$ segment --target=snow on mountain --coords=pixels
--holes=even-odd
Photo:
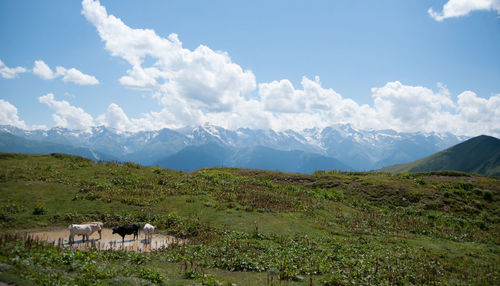
[[[93,151],[111,155],[124,161],[133,161],[143,164],[152,164],[160,159],[176,153],[189,146],[197,146],[209,143],[213,143],[223,146],[239,149],[260,146],[285,151],[298,150],[334,158],[358,170],[368,170],[377,169],[385,166],[413,161],[464,141],[468,137],[461,137],[448,133],[443,134],[433,133],[404,133],[391,130],[358,130],[347,124],[338,124],[321,129],[319,128],[306,129],[299,132],[291,130],[279,131],[241,128],[234,131],[211,125],[185,127],[177,130],[167,129],[153,131],[129,132],[121,132],[102,126],[95,127],[85,130],[73,130],[57,127],[47,130],[24,130],[11,126],[0,126],[0,132],[9,133],[27,139],[86,148]]]

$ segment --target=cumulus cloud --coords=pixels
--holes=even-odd
[[[191,105],[187,108],[201,109],[208,112],[219,111],[228,111],[235,107],[245,96],[256,88],[255,77],[251,71],[244,70],[232,61],[227,53],[212,50],[208,47],[201,45],[193,51],[183,48],[181,42],[176,34],[172,34],[165,38],[159,36],[153,30],[145,29],[133,29],[126,25],[119,19],[109,14],[99,1],[83,0],[82,5],[82,13],[96,28],[108,51],[113,55],[124,59],[132,66],[120,79],[120,83],[126,87],[154,90],[164,105],[174,101],[180,102],[184,101]],[[144,62],[147,56],[154,60],[154,64],[147,66]]]
[[[117,131],[122,132],[126,131],[133,132],[144,130],[150,130],[161,129],[162,127],[154,124],[154,119],[149,115],[144,115],[144,118],[134,119],[130,119],[126,114],[121,107],[114,103],[113,103],[108,106],[106,113],[98,116],[96,120],[98,125],[105,126],[109,128],[115,129]]]
[[[95,125],[93,117],[81,108],[73,106],[65,100],[59,101],[55,100],[54,95],[50,93],[45,95],[38,98],[39,102],[46,104],[56,112],[51,116],[55,122],[56,126],[58,126],[71,129],[75,129],[79,130],[86,129]]]
[[[436,90],[421,86],[415,86],[405,85],[399,81],[389,82],[382,87],[372,88],[373,105],[360,105],[351,99],[345,98],[333,90],[322,87],[318,77],[314,81],[304,77],[301,84],[303,89],[296,89],[288,80],[274,81],[270,83],[259,84],[260,104],[254,105],[254,110],[262,109],[260,113],[269,120],[261,121],[274,129],[289,129],[300,130],[305,128],[320,127],[341,123],[349,123],[360,129],[392,129],[404,132],[422,131],[427,132],[451,132],[461,135],[478,135],[483,134],[500,135],[500,95],[493,96],[488,99],[481,98],[471,91],[462,92],[455,101],[446,87],[439,83]]]
[[[285,79],[280,81],[259,84],[259,93],[264,111],[271,113],[272,124],[279,129],[297,129],[297,127],[303,128],[322,127],[332,124],[339,123],[344,123],[361,124],[368,114],[374,115],[373,109],[366,105],[361,106],[352,100],[343,97],[333,89],[327,89],[322,87],[318,76],[314,81],[304,76],[301,82],[302,89],[295,89],[290,81]]]
[[[367,106],[360,106],[350,99],[345,99],[333,90],[322,88],[318,79],[313,80],[303,77],[301,90],[296,90],[288,79],[259,84],[257,99],[253,94],[257,87],[254,74],[233,62],[227,53],[213,50],[203,44],[193,50],[185,49],[176,34],[172,34],[165,38],[148,29],[133,29],[114,16],[109,14],[99,1],[82,0],[82,13],[96,28],[110,54],[125,59],[131,66],[120,79],[120,83],[126,87],[150,90],[158,100],[162,107],[161,111],[148,113],[141,119],[146,126],[167,126],[172,128],[209,123],[231,128],[245,127],[278,129],[323,126],[334,120],[346,121],[359,113],[353,109],[360,109],[360,113],[370,111]],[[127,125],[133,120],[120,116],[121,120]],[[100,119],[111,119],[113,112],[109,112]],[[146,58],[154,60],[152,65],[146,65]],[[148,125],[144,122],[155,122]]]
[[[284,79],[257,84],[253,73],[233,62],[227,53],[213,50],[203,44],[193,50],[185,49],[175,33],[163,38],[150,29],[135,29],[128,26],[118,18],[109,14],[98,0],[82,0],[82,13],[96,28],[107,50],[112,55],[126,60],[131,65],[118,81],[125,87],[150,91],[160,106],[160,111],[146,113],[137,118],[129,118],[119,105],[112,103],[104,114],[97,117],[96,123],[122,131],[134,131],[167,128],[178,128],[190,125],[212,124],[235,130],[240,127],[281,130],[289,129],[298,130],[316,127],[320,128],[339,123],[349,123],[360,129],[394,129],[398,131],[423,131],[452,132],[462,135],[475,135],[479,132],[499,136],[498,102],[500,95],[484,99],[471,92],[464,92],[454,99],[445,86],[439,84],[436,90],[421,86],[412,86],[396,81],[372,89],[373,105],[359,104],[330,88],[323,87],[318,76],[313,79],[303,77],[299,87],[295,87],[290,80]],[[442,18],[457,14],[450,13],[455,1],[450,1],[443,10]],[[492,1],[489,10],[498,7]],[[470,6],[477,10],[477,6]]]
[[[56,68],[56,75],[58,75],[62,76],[63,81],[66,82],[72,82],[81,85],[95,85],[99,83],[99,81],[93,76],[92,76],[85,74],[74,68],[67,69],[63,67],[59,66],[57,67]]]
[[[487,99],[481,98],[471,91],[466,91],[458,95],[457,106],[458,121],[462,128],[456,128],[458,132],[466,130],[474,135],[485,134],[491,134],[500,137],[500,94],[494,95]]]
[[[111,103],[104,114],[99,115],[96,119],[96,124],[100,126],[111,128],[119,132],[135,132],[147,130],[158,130],[164,128],[170,128],[174,129],[184,127],[170,111],[165,108],[158,112],[151,112],[143,114],[138,118],[129,118],[123,109],[117,103]],[[196,124],[200,124],[200,122],[196,122]]]
[[[20,120],[18,115],[18,111],[16,107],[9,102],[2,99],[0,99],[0,125],[11,125],[19,128],[26,129],[27,127],[24,121]]]
[[[466,91],[458,95],[456,100],[453,100],[448,90],[440,84],[436,90],[421,86],[409,86],[397,81],[388,83],[384,86],[372,89],[373,106],[361,105],[350,99],[343,97],[332,89],[323,88],[317,77],[314,81],[304,77],[301,83],[302,89],[296,89],[288,80],[283,80],[259,85],[260,98],[243,101],[233,107],[232,111],[212,112],[205,113],[197,109],[191,109],[184,102],[171,102],[172,108],[165,107],[158,112],[149,112],[137,118],[129,118],[122,108],[114,103],[110,104],[106,112],[95,119],[96,125],[103,125],[121,132],[128,131],[156,130],[163,128],[179,128],[189,125],[201,125],[207,123],[234,130],[242,127],[260,129],[284,130],[288,129],[299,130],[317,127],[321,128],[340,123],[350,123],[353,127],[361,129],[392,129],[404,132],[422,131],[427,132],[451,132],[455,134],[473,136],[483,134],[500,136],[500,93],[487,99],[479,97],[473,92]],[[57,125],[77,129],[83,129],[94,125],[92,117],[79,108],[74,107],[64,101],[56,101],[51,93],[40,98],[40,102],[46,103],[57,112],[53,116]],[[284,98],[300,104],[285,108],[278,108],[279,104],[266,102],[272,94],[280,100]]]
[[[398,81],[387,83],[384,87],[376,88],[372,88],[372,95],[377,116],[381,121],[395,129],[404,131],[421,130],[423,128],[430,127],[430,123],[438,121],[442,113],[455,106],[447,89],[442,86],[437,93],[428,88],[419,86],[407,86]]]
[[[99,125],[101,125],[118,130],[127,130],[131,131],[135,128],[132,128],[131,123],[128,117],[122,109],[116,104],[112,102],[108,108],[106,114],[100,115],[97,119]]]
[[[385,126],[394,130],[412,132],[416,131],[433,132],[449,132],[459,135],[473,136],[487,134],[500,137],[500,94],[494,95],[487,99],[479,97],[473,91],[465,91],[458,95],[456,100],[453,100],[448,90],[442,85],[438,83],[438,90],[434,91],[428,88],[419,86],[407,86],[397,81],[388,83],[383,87],[372,89],[372,93],[376,115],[379,120],[378,126]]]
[[[488,99],[480,98],[472,91],[466,91],[458,95],[458,113],[462,115],[465,120],[474,123],[481,123],[496,122],[500,125],[500,94],[493,96]]]
[[[100,82],[93,76],[85,74],[74,68],[67,69],[61,66],[57,66],[55,73],[43,60],[38,60],[34,62],[33,73],[45,80],[51,80],[62,76],[63,82],[72,82],[81,85],[95,85]]]
[[[47,80],[51,80],[57,77],[56,76],[56,75],[44,61],[40,60],[37,60],[34,62],[33,73],[43,79]]]
[[[290,81],[286,79],[278,81],[274,81],[270,83],[263,83],[259,84],[259,94],[261,98],[265,110],[272,112],[281,113],[299,113],[303,110],[305,103],[305,95],[304,91],[296,90],[295,89]]]
[[[448,18],[464,16],[469,14],[470,12],[480,10],[495,10],[500,15],[500,0],[449,0],[443,7],[441,12],[437,12],[430,8],[428,10],[429,15],[437,21],[442,21]]]
[[[27,71],[24,67],[19,67],[11,68],[7,67],[0,59],[0,74],[3,78],[10,79],[17,77],[19,73],[23,73]]]

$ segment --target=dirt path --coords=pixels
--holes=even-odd
[[[184,243],[185,241],[169,235],[155,234],[153,236],[151,242],[145,240],[144,234],[139,233],[139,239],[135,240],[133,239],[133,235],[126,235],[122,246],[122,238],[117,234],[112,234],[112,229],[107,228],[103,228],[102,233],[102,238],[99,240],[99,234],[96,232],[91,235],[89,243],[88,241],[83,242],[81,236],[75,236],[75,241],[71,246],[68,241],[70,233],[68,229],[58,229],[47,231],[30,232],[29,235],[36,239],[48,242],[58,246],[83,249],[92,247],[104,250],[111,249],[117,250],[122,249],[141,252],[148,252],[162,248],[166,248],[169,244],[176,243]]]

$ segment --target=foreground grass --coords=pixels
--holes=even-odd
[[[292,285],[390,284],[500,284],[500,236],[499,179],[454,172],[391,175],[380,173],[317,172],[312,175],[305,175],[241,169],[209,169],[186,173],[153,167],[147,168],[131,163],[94,163],[85,159],[59,154],[45,155],[0,154],[0,224],[4,233],[65,226],[70,223],[88,220],[100,220],[109,226],[132,222],[151,223],[162,232],[190,239],[190,243],[149,254],[109,253],[105,251],[71,251],[5,237],[0,244],[0,280],[22,284],[29,280],[36,283],[119,284],[141,285],[146,284],[190,285],[194,282],[203,285],[220,285],[232,281],[240,285],[277,284],[281,279]],[[62,257],[92,257],[75,266]],[[123,264],[125,271],[118,271]]]

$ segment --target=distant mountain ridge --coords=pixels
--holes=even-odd
[[[108,155],[120,161],[132,161],[145,165],[152,165],[189,147],[213,143],[232,150],[237,149],[241,151],[259,147],[269,148],[278,151],[301,151],[305,154],[315,154],[328,158],[336,159],[346,166],[355,170],[372,170],[391,165],[413,161],[437,152],[461,142],[466,138],[447,133],[445,134],[416,132],[412,133],[404,133],[391,130],[358,130],[347,124],[340,124],[323,128],[306,129],[300,132],[291,130],[279,131],[241,128],[234,131],[211,125],[188,127],[176,130],[170,129],[163,129],[154,131],[128,132],[120,132],[103,126],[93,127],[87,130],[71,130],[58,127],[47,130],[24,130],[11,126],[0,126],[0,133],[8,133],[29,140],[35,140],[39,142],[61,144],[78,148],[82,148]],[[308,156],[302,155],[303,160]]]
[[[250,147],[241,149],[224,147],[215,143],[210,143],[202,145],[194,146],[189,146],[177,153],[155,163],[162,167],[186,171],[191,171],[202,168],[213,167],[234,167],[254,169],[275,170],[286,172],[313,173],[316,170],[352,170],[352,168],[335,159],[317,154],[303,151],[282,151],[262,146]]]
[[[500,176],[500,139],[494,137],[482,135],[482,136],[475,137],[440,152],[416,161],[404,164],[387,167],[382,169],[382,171],[393,172],[421,172],[445,170],[450,170],[475,173],[496,176]]]
[[[118,160],[115,157],[85,148],[79,147],[74,147],[70,145],[59,144],[55,143],[30,140],[7,133],[0,133],[0,151],[3,152],[24,153],[35,154],[64,153],[85,157],[97,161],[103,160],[104,161],[109,161]]]

